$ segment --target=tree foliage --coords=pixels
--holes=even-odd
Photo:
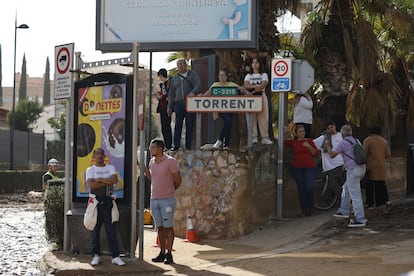
[[[38,101],[33,101],[26,99],[22,99],[24,100],[19,101],[16,107],[15,112],[15,129],[23,131],[28,131],[30,126],[40,117],[40,114],[43,110],[43,108]],[[12,119],[12,111],[7,114],[7,121],[10,126]]]
[[[44,79],[43,99],[43,106],[49,105],[50,103],[51,86],[50,85],[50,68],[49,57],[47,57],[46,61],[46,65]]]
[[[19,102],[27,97],[27,76],[26,61],[25,54],[24,54],[22,63],[22,67],[20,83],[19,90]]]
[[[409,41],[414,35],[414,17],[413,12],[414,4],[410,1],[395,1],[382,0],[378,1],[336,0],[331,1],[321,0],[315,12],[308,17],[309,21],[302,34],[302,41],[306,56],[314,65],[316,78],[320,80],[321,88],[316,101],[320,107],[318,114],[322,114],[326,117],[333,119],[333,115],[339,111],[346,114],[346,120],[357,126],[369,127],[375,124],[388,128],[394,133],[398,124],[405,120],[409,128],[414,126],[410,125],[414,112],[414,104],[410,109],[409,98],[413,94],[409,86],[408,64],[410,52],[406,46]]]
[[[62,112],[59,117],[52,117],[47,120],[47,121],[52,128],[56,130],[61,140],[65,140],[66,126],[66,112]]]

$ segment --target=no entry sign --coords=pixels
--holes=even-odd
[[[63,45],[55,46],[55,79],[54,77],[55,83],[55,99],[62,99],[71,97],[72,87],[72,75],[70,71],[73,66],[73,61],[74,43]]]

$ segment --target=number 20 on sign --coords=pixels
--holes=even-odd
[[[291,67],[292,69],[291,63],[292,65],[291,59],[273,59],[272,62],[271,87],[273,92],[277,92],[290,91],[291,89]]]

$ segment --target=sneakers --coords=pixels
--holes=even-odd
[[[119,266],[124,266],[125,264],[125,263],[119,256],[114,258],[113,258],[111,262],[113,264],[115,264]]]
[[[213,146],[214,149],[220,149],[222,145],[222,141],[218,140],[217,140],[215,144]]]
[[[253,144],[257,144],[258,143],[258,139],[257,138],[253,138],[252,143]]]
[[[172,255],[171,253],[167,253],[165,256],[164,264],[170,264],[174,263],[173,260]]]
[[[90,264],[93,266],[95,266],[99,265],[100,261],[100,256],[98,255],[94,255]]]
[[[223,150],[229,150],[229,146],[225,146],[224,145]]]
[[[347,215],[343,214],[338,211],[339,212],[336,212],[333,216],[337,218],[349,218],[349,215]]]
[[[154,258],[152,258],[152,262],[164,262],[165,258],[166,260],[166,255],[160,252],[158,256]]]
[[[366,223],[364,222],[355,221],[351,220],[348,225],[349,228],[353,228],[364,227],[366,226]]]
[[[269,145],[274,143],[269,139],[267,138],[263,138],[261,141],[262,144]]]

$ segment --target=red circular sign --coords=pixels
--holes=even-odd
[[[283,77],[284,76],[288,73],[289,69],[289,67],[286,61],[282,60],[280,60],[276,62],[273,69],[275,74],[279,77]]]
[[[56,67],[59,73],[60,74],[64,74],[67,72],[70,65],[70,58],[69,49],[65,47],[64,47],[60,49],[56,57],[56,62],[55,60]]]

